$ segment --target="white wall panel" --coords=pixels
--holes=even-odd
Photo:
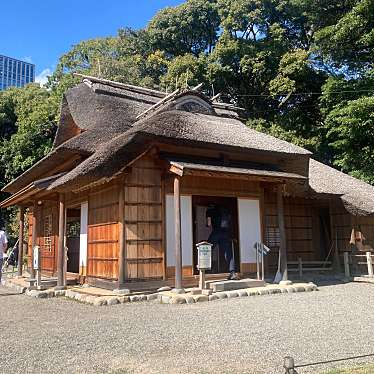
[[[191,266],[193,259],[193,251],[192,205],[192,196],[181,196],[181,227],[182,261],[182,266]],[[167,259],[167,266],[175,266],[175,229],[174,206],[174,195],[166,195],[166,237]]]
[[[260,208],[259,200],[254,199],[250,199],[238,198],[239,231],[240,254],[241,263],[256,263],[256,257],[254,247],[254,243],[257,241],[261,241],[261,231]]]
[[[88,202],[85,202],[81,204],[81,208],[80,229],[80,246],[79,263],[80,267],[83,266],[83,267],[87,266],[87,239],[88,217]]]

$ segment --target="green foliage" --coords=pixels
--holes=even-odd
[[[62,94],[80,80],[72,73],[81,73],[170,92],[177,87],[183,88],[192,87],[201,82],[206,95],[222,93],[221,100],[243,107],[246,111],[249,126],[310,149],[317,158],[374,184],[373,118],[374,68],[374,0],[321,0],[314,2],[307,0],[188,0],[179,6],[166,8],[157,13],[144,29],[136,30],[126,27],[118,31],[118,35],[82,41],[61,57],[55,71],[50,78],[46,89],[31,85],[23,89],[9,89],[0,93],[0,176],[3,184],[18,175],[46,154],[50,148],[58,117],[58,109]]]
[[[176,7],[167,7],[155,15],[148,25],[147,30],[150,40],[151,46],[155,49],[160,49],[173,56],[191,53],[197,56],[203,52],[212,50],[218,37],[218,32],[220,21],[215,0],[190,0]]]
[[[337,68],[342,68],[347,70],[351,73],[365,73],[368,69],[373,68],[374,50],[374,0],[358,0],[346,2],[351,5],[346,11],[336,22],[327,25],[316,32],[316,37],[317,49],[324,58],[326,58],[328,63]]]
[[[14,133],[8,138],[3,138],[0,153],[2,168],[3,182],[8,182],[32,165],[49,152],[56,127],[57,113],[59,103],[56,102],[47,90],[36,85],[31,84],[23,89],[14,88],[0,93],[0,97],[11,98],[14,111],[9,115],[8,120]]]
[[[48,153],[51,147],[55,131],[58,118],[59,99],[46,89],[36,84],[31,84],[23,88],[10,88],[4,91],[0,91],[0,123],[2,135],[0,139],[0,187],[2,187],[23,172]],[[13,232],[14,226],[16,226],[14,209],[9,209],[0,216],[1,225],[6,221],[9,232]],[[1,198],[5,198],[4,193]]]

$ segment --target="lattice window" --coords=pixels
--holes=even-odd
[[[52,251],[52,214],[45,216],[44,221],[44,249],[50,251]]]
[[[267,227],[266,232],[266,245],[269,247],[279,247],[280,245],[280,236],[279,227]]]

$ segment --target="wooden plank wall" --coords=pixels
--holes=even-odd
[[[296,261],[299,256],[305,261],[316,260],[316,255],[313,246],[313,214],[312,201],[306,199],[289,197],[284,199],[285,219],[285,224],[287,243],[287,256],[289,261]],[[268,234],[267,233],[274,229],[278,229],[278,224],[276,198],[276,194],[268,190],[265,190],[264,199],[264,212],[265,234],[265,244],[270,245],[266,242]],[[276,265],[278,260],[278,247],[273,247],[269,259],[269,265]]]
[[[349,244],[352,227],[352,218],[350,214],[346,210],[341,202],[337,200],[333,202],[330,206],[330,210],[332,227],[332,239],[334,242],[334,248],[336,245],[340,253],[346,250],[350,250],[350,246]]]
[[[159,279],[163,278],[164,274],[163,225],[162,226],[163,212],[162,184],[161,180],[162,170],[151,156],[145,156],[132,165],[132,172],[126,177],[125,184],[125,211],[124,215],[125,223],[126,253],[126,272],[128,280]]]
[[[118,241],[118,185],[111,185],[103,188],[96,192],[90,192],[89,197],[88,230],[88,242],[87,273],[88,276],[106,279],[118,279],[118,252],[119,248]]]
[[[365,244],[369,245],[374,248],[374,217],[354,217],[355,227],[359,229],[363,234],[366,240],[365,239]]]

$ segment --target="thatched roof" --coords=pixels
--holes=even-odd
[[[226,146],[243,149],[296,155],[306,155],[311,154],[309,151],[297,146],[269,135],[264,134],[250,128],[237,119],[220,117],[215,115],[210,115],[198,113],[192,113],[175,110],[160,113],[135,123],[133,127],[128,131],[128,134],[139,133],[143,133],[150,134],[155,136],[203,143],[221,146]]]
[[[374,214],[374,187],[364,182],[339,171],[315,160],[310,159],[309,174],[309,183],[312,191],[318,194],[331,194],[339,196],[347,210],[354,215],[370,215]]]
[[[311,152],[297,146],[249,128],[239,120],[232,106],[225,104],[211,103],[209,99],[195,91],[178,93],[155,111],[152,107],[167,95],[161,92],[99,79],[86,77],[84,82],[67,91],[62,101],[61,114],[61,122],[56,135],[53,150],[46,157],[4,188],[8,192],[17,192],[34,181],[61,172],[66,173],[48,183],[48,190],[68,191],[111,178],[125,168],[127,164],[150,146],[153,141],[188,145],[193,147],[217,149],[224,151],[255,152],[259,154],[273,154],[286,159],[302,158],[307,162]],[[354,214],[374,214],[374,188],[362,182],[311,159],[310,164],[309,182],[312,193],[316,194],[340,197],[348,210]],[[58,168],[73,158],[76,160],[64,168]],[[144,115],[148,109],[152,109]]]

